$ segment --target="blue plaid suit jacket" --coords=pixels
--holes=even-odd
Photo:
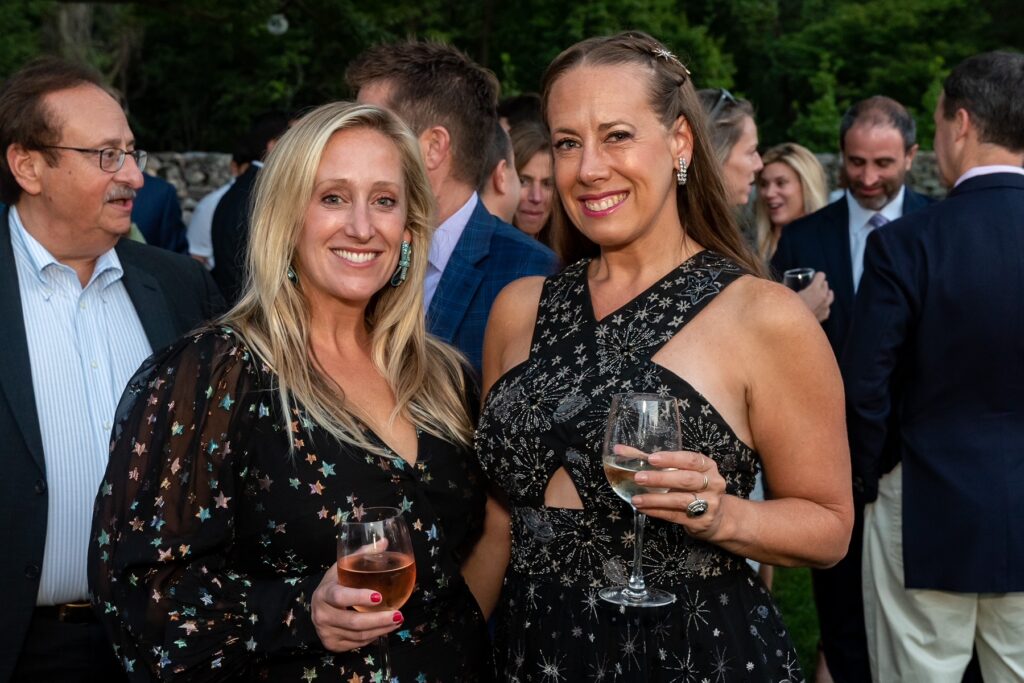
[[[427,326],[429,332],[460,349],[467,356],[478,375],[481,369],[483,336],[491,307],[500,290],[515,279],[533,275],[549,276],[558,270],[558,260],[554,252],[531,237],[488,213],[482,202],[478,202],[443,272],[427,314]]]

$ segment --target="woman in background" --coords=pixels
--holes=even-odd
[[[763,166],[758,178],[758,191],[755,211],[756,245],[758,254],[765,263],[769,263],[774,254],[784,226],[796,219],[816,211],[827,204],[828,192],[825,171],[815,155],[806,148],[796,143],[785,143],[771,148],[762,156]]]
[[[549,133],[541,123],[524,122],[512,128],[510,133],[517,172],[521,181],[520,199],[513,221],[514,226],[550,247],[550,227],[554,198],[553,161]]]
[[[753,106],[749,101],[737,98],[724,88],[699,90],[698,94],[702,107],[707,114],[711,145],[722,172],[722,179],[730,202],[734,208],[738,220],[745,228],[749,226],[749,214],[747,210],[752,190],[763,165],[758,150],[759,141]],[[758,572],[767,587],[771,589],[774,574],[773,567],[748,559],[748,563]],[[759,471],[750,499],[763,500],[765,496],[763,474]]]
[[[763,156],[764,166],[758,177],[758,193],[755,210],[756,244],[758,254],[767,266],[775,252],[784,227],[793,221],[818,210],[829,202],[825,170],[811,151],[795,143],[784,143],[768,150]],[[825,273],[817,272],[810,284],[798,293],[819,321],[827,320],[835,293],[829,288]]]
[[[754,117],[753,107],[749,101],[735,98],[726,88],[698,90],[701,104],[707,114],[711,145],[722,170],[722,176],[728,199],[733,206],[742,207],[747,205],[759,171],[763,165],[758,150],[758,132]]]

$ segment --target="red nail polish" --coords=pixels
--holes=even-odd
[[[371,594],[370,598],[371,602],[376,603],[380,603],[382,600],[382,595],[379,593],[375,592]]]
[[[395,612],[393,616],[393,622],[397,623],[401,623],[404,619],[403,615],[399,612]]]

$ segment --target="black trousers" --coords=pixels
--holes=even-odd
[[[37,610],[31,623],[12,677],[12,683],[127,683],[127,678],[114,654],[113,649],[101,624],[93,618],[76,622],[61,621],[49,611]]]

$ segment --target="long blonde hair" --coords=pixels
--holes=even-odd
[[[762,155],[764,168],[773,163],[784,163],[792,169],[799,179],[803,200],[803,216],[815,212],[827,204],[828,190],[825,171],[818,159],[810,150],[796,143],[785,143],[771,148]],[[767,263],[773,256],[781,234],[781,227],[777,230],[773,230],[763,197],[759,189],[755,207],[756,242],[758,255]]]
[[[365,127],[385,135],[400,152],[407,195],[407,229],[411,237],[412,254],[406,282],[397,288],[387,285],[373,297],[364,315],[370,332],[372,361],[393,391],[397,403],[391,420],[401,414],[427,433],[468,446],[472,435],[463,358],[456,350],[427,335],[423,312],[423,284],[435,211],[434,200],[415,138],[395,115],[376,107],[339,102],[321,106],[302,117],[275,145],[257,179],[254,192],[244,292],[238,304],[218,322],[235,330],[275,373],[283,420],[288,426],[292,409],[301,408],[312,422],[346,444],[381,454],[382,446],[370,439],[363,425],[347,406],[342,389],[328,377],[312,352],[309,333],[310,310],[300,282],[290,282],[285,273],[291,268],[324,148],[336,131]]]
[[[635,64],[648,72],[648,103],[666,128],[672,126],[679,116],[685,117],[693,133],[693,153],[690,161],[689,182],[677,188],[676,199],[680,218],[687,235],[703,246],[730,258],[752,274],[764,277],[767,273],[741,237],[732,208],[727,201],[719,163],[712,147],[705,113],[692,83],[689,71],[657,40],[644,32],[630,31],[611,36],[586,39],[565,50],[549,65],[542,79],[543,110],[546,114],[551,89],[557,80],[572,69],[584,65],[612,65]],[[553,244],[568,264],[581,257],[598,255],[600,249],[572,225],[567,215],[562,215],[560,221],[553,224]],[[560,205],[552,210],[565,213]]]

